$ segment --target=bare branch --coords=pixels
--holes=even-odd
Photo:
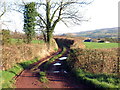
[[[62,22],[68,27],[69,27],[67,23],[63,20],[61,19]]]
[[[60,18],[62,14],[62,10],[63,6],[62,8],[63,2],[61,2],[59,13],[58,17],[54,22],[52,26],[53,31],[56,25],[60,20]]]
[[[82,5],[87,5],[90,4],[91,2],[87,2],[83,0],[81,1],[81,0],[44,0],[43,3],[45,3],[45,7],[43,6],[41,8],[39,8],[42,12],[40,12],[41,13],[39,16],[41,21],[39,24],[39,25],[41,28],[46,28],[46,35],[47,35],[47,39],[49,43],[50,39],[51,38],[52,34],[54,32],[55,27],[59,21],[60,22],[60,21],[64,23],[68,27],[68,24],[67,23],[71,23],[71,22],[75,24],[80,24],[81,21],[85,21],[85,20],[83,20],[83,16],[82,15],[78,15],[79,12],[79,8],[78,8],[79,6],[82,7]],[[42,0],[40,0],[41,1],[40,6],[42,5]],[[43,19],[43,16],[44,16],[45,19]],[[42,14],[43,16],[40,16]],[[42,14],[43,12],[44,14]],[[67,20],[69,20],[69,22]],[[44,9],[44,8],[46,8]],[[44,10],[46,10],[44,11]],[[45,2],[46,1],[46,2]],[[42,9],[41,8],[42,8]],[[49,36],[50,35],[50,36]]]
[[[50,21],[52,21],[57,11],[59,10],[60,6],[58,6],[58,7],[53,13]]]
[[[45,21],[41,16],[40,13],[38,16],[42,21],[45,25],[47,25]]]
[[[14,9],[11,10],[21,13],[22,15],[23,13],[23,11]]]
[[[6,6],[4,1],[3,5],[4,9],[1,15],[0,14],[0,18],[4,15],[6,11]]]
[[[46,4],[41,2],[42,3],[37,3],[35,4],[39,6],[39,7],[43,5],[44,6],[46,6]]]

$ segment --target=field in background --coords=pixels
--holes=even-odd
[[[119,45],[120,43],[103,43],[91,42],[84,42],[85,45],[87,49],[98,49],[111,48],[115,48],[119,47]]]
[[[11,44],[17,44],[24,43],[23,39],[17,39],[11,38],[10,40]],[[42,40],[32,40],[31,44],[32,43],[37,44],[41,44],[45,42]]]

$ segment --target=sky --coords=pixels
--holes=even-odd
[[[63,23],[58,23],[55,29],[55,30],[54,34],[58,34],[69,33],[85,31],[99,29],[103,28],[107,28],[118,27],[118,3],[120,0],[94,0],[92,3],[84,7],[80,8],[84,14],[84,18],[88,19],[88,20],[86,23],[85,21],[80,24],[82,25],[75,25],[70,27],[66,27]],[[6,14],[3,18],[2,16],[3,21],[5,18],[9,18],[8,21],[11,20],[12,22],[13,23],[8,22],[4,24],[7,24],[7,26],[7,27],[6,26],[6,25],[3,25],[2,28],[4,28],[8,28],[13,31],[17,30],[17,31],[21,32],[23,29],[23,23],[21,19],[22,15],[21,15],[16,12],[7,12],[12,14]],[[9,0],[9,2],[11,2],[14,0]],[[0,1],[1,3],[1,0]]]
[[[89,20],[88,22],[82,22],[82,24],[78,26],[73,26],[75,27],[68,28],[63,25],[61,26],[64,26],[59,29],[59,24],[56,28],[56,33],[62,33],[64,30],[64,33],[70,32],[69,33],[73,32],[77,32],[84,31],[93,30],[103,28],[107,28],[118,27],[118,4],[119,0],[94,0],[94,2],[88,6],[86,7],[86,11],[85,16],[90,19]]]

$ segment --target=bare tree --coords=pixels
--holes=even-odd
[[[1,21],[1,17],[5,14],[6,10],[5,2],[0,2],[0,31],[2,27],[2,24],[5,24]]]
[[[84,18],[80,15],[79,10],[78,8],[82,6],[80,5],[87,5],[91,3],[93,1],[77,0],[40,0],[40,3],[37,4],[39,15],[39,25],[42,29],[43,27],[45,31],[44,31],[46,34],[47,41],[50,45],[51,39],[52,39],[54,30],[57,24],[57,23],[61,21],[62,22],[66,25],[68,26],[68,21],[69,23],[80,24],[81,20],[82,21],[84,20],[81,18]]]
[[[0,20],[1,18],[5,13],[6,11],[6,3],[4,2],[0,2]]]
[[[8,2],[3,0],[4,1],[0,1],[0,30],[2,27],[2,25],[6,26],[7,29],[9,29],[7,24],[5,23],[10,23],[12,21],[8,19],[10,18],[6,18],[7,14],[9,17],[9,12],[11,12],[11,8],[9,7],[11,7],[11,3]]]

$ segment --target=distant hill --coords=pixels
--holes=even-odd
[[[109,38],[117,38],[118,36],[118,27],[114,27],[116,28],[109,28],[99,29],[87,31],[83,31],[83,32],[76,33],[77,35],[76,36],[88,37],[93,38],[106,38],[104,37]]]
[[[97,38],[117,38],[118,36],[118,27],[114,27],[116,28],[108,28],[100,29],[85,31],[75,33],[71,33],[63,34],[65,36],[73,36],[77,37],[75,36],[84,37]]]

